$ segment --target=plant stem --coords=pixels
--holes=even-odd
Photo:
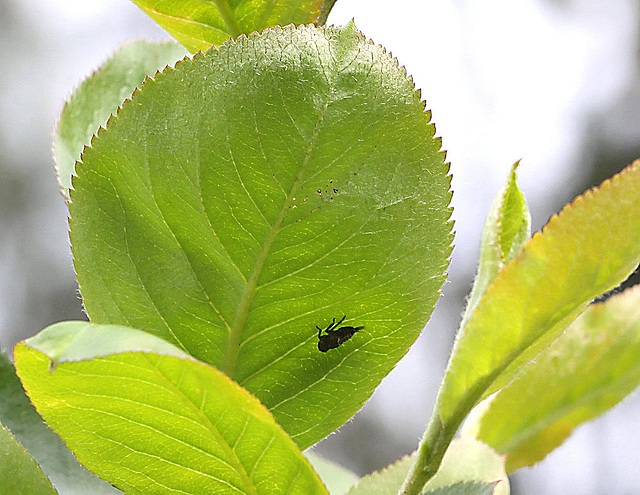
[[[440,420],[439,416],[434,412],[425,431],[419,447],[417,457],[404,483],[399,492],[399,495],[419,495],[427,482],[437,471],[441,463],[443,457],[451,441],[457,430],[457,426],[448,429]]]
[[[324,0],[320,8],[320,14],[316,21],[318,26],[322,26],[326,24],[327,18],[336,1],[337,0]]]
[[[480,399],[486,388],[485,384],[471,388],[465,397],[443,422],[439,413],[441,409],[439,404],[440,394],[436,400],[435,407],[419,446],[416,459],[401,488],[398,495],[419,495],[428,481],[435,475],[439,468],[446,451],[460,426],[471,410]]]

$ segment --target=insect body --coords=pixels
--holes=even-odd
[[[331,324],[324,330],[325,334],[322,336],[323,329],[317,326],[319,339],[318,346],[319,351],[323,352],[327,352],[328,350],[336,348],[348,340],[358,331],[364,328],[364,326],[355,327],[349,326],[340,327],[341,323],[346,319],[346,314],[341,320],[336,323],[335,317]]]

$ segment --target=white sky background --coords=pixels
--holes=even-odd
[[[636,37],[640,20],[634,0],[338,0],[328,23],[343,24],[354,18],[358,28],[397,57],[422,91],[452,165],[457,244],[444,299],[425,334],[378,391],[360,416],[370,418],[384,417],[380,432],[415,446],[426,421],[458,320],[457,294],[466,292],[470,274],[475,270],[480,231],[493,196],[502,185],[513,162],[523,159],[519,170],[520,184],[532,208],[537,228],[558,209],[580,168],[587,126],[594,116],[603,115],[612,123],[617,117],[606,113],[624,90],[637,85]],[[39,206],[49,214],[41,216],[33,227],[42,246],[41,264],[51,271],[50,283],[74,278],[66,238],[66,212],[51,170],[40,169],[49,159],[51,129],[66,96],[122,42],[135,37],[166,38],[166,34],[127,0],[19,0],[14,15],[35,35],[28,39],[1,39],[10,44],[0,54],[0,141],[10,165],[32,173],[46,197]],[[540,466],[523,474],[519,493],[592,495],[634,493],[640,485],[640,426],[637,419],[638,395],[599,421],[584,428]],[[0,342],[5,349],[13,340],[8,322],[28,289],[20,284],[10,261],[21,253],[18,245],[0,257]],[[323,449],[342,447],[338,433],[325,442]],[[335,454],[348,465],[359,465],[344,452]],[[25,136],[36,135],[36,140],[26,147]],[[343,431],[357,429],[358,418]]]

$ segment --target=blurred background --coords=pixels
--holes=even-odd
[[[338,0],[328,22],[342,25],[354,18],[359,29],[392,52],[413,76],[428,104],[452,166],[456,244],[445,293],[423,335],[355,418],[316,447],[316,451],[363,475],[414,450],[425,426],[446,363],[465,298],[475,273],[481,227],[494,195],[503,184],[514,161],[522,160],[518,175],[537,230],[568,201],[640,157],[640,5],[631,0]],[[58,190],[50,152],[52,130],[66,97],[83,78],[91,73],[119,44],[134,37],[165,39],[167,35],[128,0],[0,0],[0,347],[8,352],[16,342],[59,320],[83,318],[67,239],[66,206]],[[536,467],[518,471],[512,478],[513,494],[615,495],[640,494],[640,397],[637,392],[604,416],[578,429],[567,442]]]

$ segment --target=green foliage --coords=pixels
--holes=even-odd
[[[75,163],[79,160],[84,147],[90,143],[92,137],[100,127],[105,125],[110,115],[115,113],[124,100],[130,97],[135,88],[139,87],[146,77],[152,77],[160,70],[182,58],[186,55],[185,49],[173,41],[161,43],[140,40],[136,40],[122,46],[97,70],[78,87],[64,106],[54,134],[53,149],[58,178],[65,198],[69,199],[69,193],[72,177],[75,173]]]
[[[49,480],[26,450],[22,447],[5,427],[0,424],[0,485],[3,493],[15,495],[46,495],[58,493],[53,488]]]
[[[594,298],[618,285],[637,267],[640,260],[640,217],[635,210],[640,201],[640,161],[636,161],[615,177],[581,196],[550,221],[544,229],[527,242],[514,259],[502,268],[482,296],[472,313],[465,315],[438,396],[435,409],[420,445],[419,453],[402,490],[403,495],[416,494],[436,472],[446,448],[466,416],[481,399],[505,386],[516,377],[526,363],[535,360],[536,355],[547,346],[581,313]]]
[[[128,494],[166,493],[175,492],[195,494],[210,493],[296,494],[305,495],[328,493],[317,475],[292,441],[279,427],[262,404],[218,370],[185,356],[183,352],[158,338],[135,330],[128,337],[127,328],[68,322],[55,325],[15,347],[16,364],[21,379],[38,409],[84,464],[97,474]],[[109,342],[111,355],[102,358],[100,348]]]
[[[487,405],[481,403],[466,422],[464,434],[476,436],[507,456],[507,467],[509,471],[533,464],[543,458],[563,441],[576,426],[605,412],[634,390],[640,381],[640,286],[610,298],[604,303],[593,304],[549,347],[542,351],[524,366],[516,379],[487,400]]]
[[[335,430],[357,411],[417,337],[436,302],[450,250],[449,180],[440,143],[411,81],[384,50],[368,41],[350,25],[344,28],[284,28],[253,35],[178,64],[147,83],[96,138],[84,154],[70,199],[71,237],[77,275],[86,310],[93,322],[124,325],[154,333],[219,369],[257,396],[303,449]],[[318,351],[317,325],[323,327],[345,314],[347,324],[366,327],[344,345],[325,354]]]
[[[578,198],[550,221],[541,233],[536,234],[524,247],[518,256],[502,270],[485,293],[466,326],[462,328],[440,391],[437,408],[441,420],[446,422],[467,412],[482,395],[504,386],[533,354],[559,334],[594,298],[618,285],[636,268],[640,259],[640,216],[636,212],[640,199],[640,162],[636,162],[620,174]]]
[[[133,0],[190,51],[209,50],[165,68],[186,54],[178,43],[135,42],[123,47],[79,87],[64,109],[55,136],[54,149],[64,195],[70,202],[70,236],[80,288],[90,322],[60,322],[17,346],[15,356],[21,379],[37,409],[85,466],[127,493],[329,493],[302,452],[351,418],[415,340],[432,311],[444,279],[451,248],[449,175],[430,117],[411,80],[393,58],[350,25],[327,28],[273,25],[323,23],[336,0]],[[509,495],[507,471],[535,463],[563,441],[576,426],[615,405],[640,383],[640,287],[596,305],[590,301],[622,282],[640,262],[640,160],[615,177],[577,199],[530,240],[530,215],[516,180],[516,164],[491,209],[483,232],[478,273],[431,420],[417,453],[360,480],[339,465],[309,456],[333,494]],[[13,435],[26,447],[61,494],[120,493],[81,467],[28,401],[9,361],[0,358],[0,421],[10,429],[0,431],[0,492],[52,493],[52,487]],[[318,351],[318,330],[344,317],[341,326],[363,327],[348,341],[326,353]],[[460,438],[452,440],[474,405]]]
[[[235,38],[242,34],[247,34],[278,25],[295,24],[324,23],[336,0],[299,0],[295,1],[277,0],[133,0],[138,6],[176,39],[192,52],[205,51],[213,45],[220,45],[230,38]]]

